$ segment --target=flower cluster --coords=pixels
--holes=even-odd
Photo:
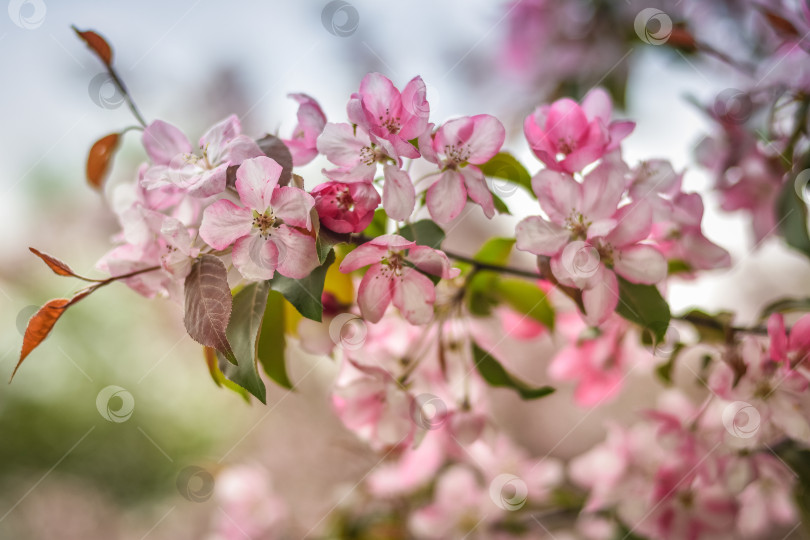
[[[666,298],[670,277],[690,279],[731,265],[730,254],[703,234],[704,203],[701,194],[684,190],[684,173],[662,158],[627,164],[621,146],[636,124],[614,118],[612,97],[602,87],[589,91],[579,102],[566,97],[538,106],[523,122],[524,145],[534,153],[533,174],[503,147],[507,130],[495,116],[481,114],[438,121],[432,117],[424,81],[416,76],[400,89],[381,73],[369,73],[348,101],[344,122],[330,122],[314,97],[296,93],[297,123],[288,137],[244,135],[236,115],[211,127],[195,147],[180,129],[159,120],[143,125],[141,142],[147,157],[133,182],[109,190],[121,229],[97,267],[111,276],[106,279],[85,278],[57,259],[32,249],[54,272],[90,283],[70,299],[51,300],[30,319],[19,363],[44,340],[63,311],[99,288],[120,280],[145,297],[166,296],[184,303],[186,329],[205,349],[206,364],[215,383],[267,401],[261,370],[281,387],[292,388],[286,357],[288,342],[336,361],[336,376],[327,396],[337,420],[380,457],[380,463],[357,484],[376,504],[346,509],[335,529],[348,536],[377,521],[392,520],[418,538],[514,538],[543,532],[592,539],[642,535],[651,539],[757,537],[773,526],[792,525],[799,514],[789,495],[797,484],[809,489],[805,459],[809,443],[810,315],[794,318],[789,311],[809,311],[807,300],[782,300],[763,309],[759,322],[743,326],[728,313],[672,313]],[[727,113],[713,115],[724,131],[700,145],[701,162],[717,173],[723,209],[750,209],[758,240],[789,219],[788,244],[810,255],[810,242],[800,190],[784,196],[787,172],[808,149],[805,124],[810,104],[801,79],[783,76],[797,120],[774,144],[764,145]],[[498,414],[502,389],[509,399],[537,400],[556,392],[557,407],[567,399],[590,412],[614,401],[635,381],[649,386],[653,376],[667,387],[655,409],[635,412],[631,426],[611,425],[605,441],[566,464],[554,456],[555,445],[531,452],[516,442],[527,435]],[[259,465],[228,468],[218,479],[218,495],[229,519],[216,521],[219,537],[299,535],[289,504],[273,491],[268,473]],[[523,216],[504,237],[490,238],[472,257],[445,247],[445,235],[470,215],[481,222],[511,210],[489,187],[486,177],[498,177],[538,204],[537,215]],[[518,15],[556,10],[540,0],[510,7]],[[300,167],[314,161],[324,168],[316,178],[303,178]],[[780,47],[805,43],[782,37]]]

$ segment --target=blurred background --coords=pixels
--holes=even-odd
[[[566,90],[544,86],[541,78],[528,81],[503,64],[507,4],[489,0],[381,2],[354,0],[350,3],[194,0],[132,2],[12,0],[0,18],[0,72],[4,75],[0,103],[0,304],[0,379],[8,379],[17,360],[26,321],[45,300],[72,294],[81,284],[52,274],[27,249],[30,245],[65,260],[77,271],[89,274],[119,228],[105,198],[86,186],[83,173],[88,148],[99,137],[135,123],[113,85],[104,83],[102,66],[69,27],[97,30],[113,44],[116,66],[148,121],[159,118],[179,126],[194,139],[231,112],[240,115],[246,134],[291,133],[297,105],[285,95],[304,91],[319,100],[330,121],[345,121],[345,103],[367,71],[380,71],[400,86],[418,73],[426,80],[433,121],[466,114],[491,113],[507,124],[507,147],[535,172],[539,167],[522,136],[522,119],[538,104]],[[260,463],[271,471],[274,483],[306,530],[329,518],[329,493],[350,489],[376,461],[331,415],[325,394],[336,369],[332,362],[293,350],[287,360],[298,391],[289,394],[268,383],[268,405],[250,404],[210,381],[200,347],[184,334],[181,306],[162,300],[148,301],[121,285],[113,285],[72,309],[45,343],[26,362],[12,383],[0,389],[0,539],[82,538],[163,539],[205,538],[212,522],[227,518],[210,495],[217,470],[232,463]],[[699,283],[674,282],[668,296],[676,312],[690,305],[738,310],[741,319],[752,318],[762,304],[788,293],[810,293],[810,284],[799,279],[808,265],[772,239],[755,248],[745,218],[719,213],[708,176],[693,166],[693,150],[710,125],[686,96],[706,102],[735,83],[735,75],[659,48],[628,39],[587,67],[593,79],[567,89],[577,99],[593,84],[607,85],[627,106],[617,116],[635,119],[638,128],[623,146],[628,162],[663,156],[686,171],[686,187],[704,193],[707,209],[705,235],[732,252],[733,269],[703,277]],[[489,225],[477,211],[449,236],[448,245],[471,254],[486,236],[507,231],[535,205],[516,196],[505,199],[515,216],[499,216]],[[536,408],[555,407],[551,400],[530,407],[503,396],[503,422],[516,424],[530,411],[549,424],[518,439],[540,454],[554,434],[574,423],[582,410],[552,419]],[[563,457],[578,454],[600,438],[603,417],[631,414],[618,402],[586,420],[556,452]],[[132,180],[144,153],[132,131],[118,154],[106,189]],[[308,188],[320,182],[321,161],[303,168]],[[628,10],[633,14],[645,6],[628,1]],[[553,399],[571,403],[563,391]]]

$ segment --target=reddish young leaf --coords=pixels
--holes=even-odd
[[[110,66],[112,63],[112,51],[111,47],[104,38],[97,33],[91,30],[83,31],[78,30],[74,25],[73,29],[76,33],[101,60],[105,65]]]
[[[95,190],[101,190],[108,169],[119,139],[119,133],[114,133],[105,136],[94,143],[89,152],[87,161],[86,172],[88,182]]]
[[[800,32],[792,22],[771,10],[761,6],[757,6],[757,7],[767,20],[769,24],[774,30],[778,34],[786,38],[797,38],[801,36]]]
[[[59,276],[76,277],[80,279],[87,279],[79,276],[64,262],[40,251],[33,247],[29,247],[30,251],[46,263],[51,270]]]
[[[692,33],[683,25],[676,25],[673,29],[667,41],[667,45],[689,53],[694,52],[698,49],[698,45]]]
[[[22,363],[25,359],[48,335],[58,320],[67,309],[69,307],[87,296],[98,288],[98,285],[93,285],[78,292],[70,299],[55,299],[48,302],[33,315],[30,319],[24,335],[22,348],[19,360],[13,371],[9,382],[11,381]]]
[[[193,266],[185,281],[185,312],[184,321],[187,332],[194,340],[205,346],[214,348],[236,365],[236,360],[225,332],[231,317],[233,301],[227,278],[227,270],[224,264],[218,257],[211,255],[203,255]]]

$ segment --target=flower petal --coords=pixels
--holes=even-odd
[[[236,174],[236,188],[242,203],[248,207],[262,213],[270,207],[274,191],[277,187],[282,168],[276,161],[268,157],[264,156],[245,160],[238,168]]]
[[[667,272],[667,263],[665,258],[654,246],[640,244],[620,250],[614,260],[615,271],[628,280],[634,283],[649,284],[655,284],[666,278]]]
[[[354,127],[346,123],[327,123],[317,141],[317,148],[320,153],[325,155],[329,161],[342,167],[353,168],[361,161],[361,152],[363,148],[370,145],[368,133],[360,126]]]
[[[787,357],[788,343],[783,316],[779,313],[774,313],[768,318],[767,331],[770,342],[770,356],[771,360],[778,362],[784,361]]]
[[[494,204],[492,195],[487,185],[482,171],[473,165],[461,169],[461,175],[463,176],[468,195],[472,201],[480,205],[483,210],[486,217],[490,219],[494,216],[495,212]]]
[[[230,116],[212,127],[200,138],[199,145],[207,154],[212,163],[219,162],[219,157],[224,150],[226,144],[241,133],[241,125],[239,119],[235,114]]]
[[[583,290],[582,294],[583,304],[585,308],[585,321],[591,325],[598,325],[606,321],[615,310],[619,300],[618,284],[618,280],[613,272],[602,267],[599,278],[594,280],[589,288]]]
[[[300,189],[294,187],[287,186],[276,189],[272,194],[271,205],[274,215],[283,220],[286,224],[307,229],[311,229],[311,211],[315,204],[315,200],[311,195]]]
[[[649,236],[652,226],[652,206],[645,200],[640,200],[622,207],[615,213],[616,226],[613,230],[606,238],[609,243],[616,247],[626,246],[634,244],[645,239]]]
[[[202,239],[209,245],[215,249],[222,250],[233,244],[236,240],[249,234],[252,229],[252,218],[250,210],[236,205],[230,201],[222,199],[205,208],[199,232]]]
[[[393,281],[393,303],[400,311],[404,318],[412,324],[419,325],[428,323],[433,317],[433,304],[435,300],[435,288],[432,282],[425,276],[416,270],[412,269],[404,269],[400,278]]]
[[[271,279],[278,264],[279,253],[275,244],[257,233],[237,239],[232,252],[232,259],[235,267],[246,280],[264,280]]]
[[[570,239],[570,231],[554,223],[548,221],[538,216],[531,216],[519,222],[516,228],[516,246],[518,250],[531,252],[536,255],[553,256],[560,252]]]
[[[414,210],[415,204],[415,189],[410,177],[407,172],[392,165],[385,165],[384,170],[385,182],[383,188],[383,206],[388,216],[394,220],[401,221],[408,219]]]
[[[308,276],[320,263],[317,253],[315,239],[311,236],[285,225],[281,225],[272,232],[269,241],[274,242],[278,252],[278,262],[277,271],[283,275],[295,279],[300,279]]]
[[[416,245],[409,249],[407,259],[422,271],[447,279],[453,278],[459,275],[460,269],[456,268],[452,268],[451,263],[444,252],[425,246]]]
[[[384,268],[381,264],[376,264],[370,267],[363,277],[358,289],[358,304],[363,318],[369,322],[374,323],[378,322],[382,317],[392,298],[392,292],[391,279],[383,272]]]
[[[569,175],[545,169],[538,172],[532,179],[532,188],[537,197],[541,207],[553,222],[561,224],[568,218],[572,211],[580,208],[580,202],[582,198],[582,186]]]
[[[187,138],[178,128],[160,120],[156,120],[145,128],[142,137],[142,142],[147,153],[152,162],[158,165],[167,165],[179,154],[187,154],[191,152],[191,144]]]
[[[386,255],[388,251],[387,247],[370,242],[366,242],[356,248],[346,255],[341,263],[339,268],[341,272],[346,273],[354,271],[365,266],[380,262],[382,258]]]
[[[467,192],[461,175],[456,171],[450,170],[445,172],[440,176],[439,180],[430,187],[427,192],[427,206],[431,216],[437,223],[444,224],[450,222],[458,216],[464,208],[467,196]]]

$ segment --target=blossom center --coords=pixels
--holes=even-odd
[[[259,213],[257,210],[253,210],[253,227],[258,230],[260,235],[266,239],[271,234],[272,230],[277,223],[277,221],[271,209],[267,209],[264,213]]]
[[[380,115],[378,118],[381,126],[385,128],[390,134],[396,134],[400,131],[402,127],[401,122],[399,118],[390,114],[390,111],[387,107],[384,115]]]
[[[569,136],[567,137],[560,137],[557,142],[557,148],[558,152],[563,154],[567,156],[571,153],[576,149],[576,142]]]
[[[333,203],[337,205],[340,210],[350,212],[354,210],[355,202],[352,197],[348,188],[348,186],[339,191],[336,195]]]
[[[453,144],[445,145],[444,152],[447,157],[447,166],[452,167],[465,162],[470,158],[471,152],[469,144],[465,144],[459,140],[457,144]]]
[[[381,260],[383,276],[389,279],[401,276],[404,266],[404,257],[400,251],[389,251]]]

